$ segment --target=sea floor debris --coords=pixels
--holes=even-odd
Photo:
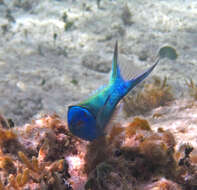
[[[102,189],[111,190],[121,190],[125,189],[144,190],[192,190],[197,188],[197,159],[195,147],[189,144],[182,146],[177,149],[176,138],[170,131],[163,128],[153,129],[147,120],[141,117],[136,117],[125,123],[115,123],[107,135],[90,143],[77,138],[70,133],[67,128],[67,124],[56,115],[46,115],[23,126],[10,128],[9,124],[5,118],[1,115],[0,123],[0,189],[11,190],[33,190],[37,189],[80,190],[98,190]]]

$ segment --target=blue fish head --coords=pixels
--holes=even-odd
[[[74,135],[79,137],[85,140],[91,141],[95,139],[99,136],[100,132],[99,128],[97,126],[96,119],[94,115],[86,108],[79,106],[70,106],[68,110],[68,125],[69,129]]]

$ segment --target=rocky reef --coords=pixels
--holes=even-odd
[[[66,124],[55,115],[51,116],[46,116],[29,124],[27,124],[22,127],[11,128],[6,120],[1,116],[0,141],[0,166],[1,170],[0,173],[1,183],[0,189],[14,189],[18,190],[23,189],[57,189],[61,190],[72,189],[71,186],[75,187],[79,180],[80,184],[83,180],[83,173],[80,175],[76,175],[75,172],[78,163],[83,162],[81,158],[85,152],[83,148],[86,143],[82,143],[70,134],[66,128]],[[80,174],[79,170],[76,174]]]
[[[161,128],[153,130],[148,121],[140,117],[135,117],[131,121],[119,123],[115,123],[109,128],[106,136],[91,142],[83,141],[73,136],[67,129],[67,124],[56,115],[46,115],[41,118],[19,127],[13,127],[2,115],[0,118],[0,189],[5,190],[28,190],[47,189],[51,190],[55,189],[62,190],[102,190],[100,189],[113,190],[133,189],[138,190],[193,190],[197,188],[197,157],[194,149],[191,145],[187,144],[178,149],[174,135],[168,130]]]

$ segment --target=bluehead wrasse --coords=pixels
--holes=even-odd
[[[125,80],[121,74],[120,68],[118,62],[118,44],[116,41],[113,58],[112,65],[112,70],[109,82],[107,86],[98,91],[92,96],[86,100],[76,105],[70,106],[69,105],[67,118],[68,120],[68,125],[69,129],[74,135],[79,137],[85,140],[91,141],[99,137],[104,135],[104,130],[111,118],[116,106],[121,99],[134,87],[148,76],[158,63],[160,58],[156,60],[155,64],[143,73],[135,77],[128,80]]]

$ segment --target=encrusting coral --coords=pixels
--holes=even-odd
[[[153,131],[147,120],[137,117],[133,118],[133,122],[121,123],[115,123],[105,136],[90,143],[79,139],[75,137],[68,131],[66,123],[60,119],[57,115],[45,115],[40,119],[33,121],[32,124],[27,124],[21,127],[10,128],[6,119],[1,115],[0,120],[0,190],[34,190],[38,189],[63,190],[81,190],[85,189],[90,190],[122,190],[126,189],[143,190],[194,190],[197,186],[197,166],[195,158],[192,154],[193,148],[188,145],[177,151],[175,148],[176,144],[173,134],[159,127],[158,131]]]

